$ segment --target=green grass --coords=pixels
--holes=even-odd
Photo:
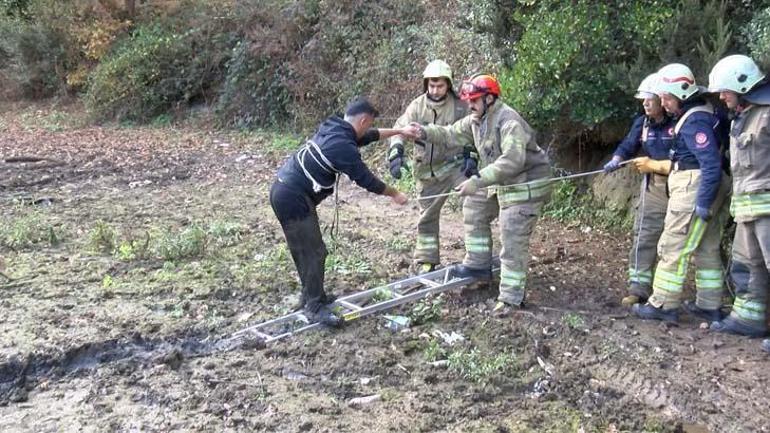
[[[508,352],[490,353],[485,353],[476,348],[468,350],[460,350],[452,352],[448,358],[450,370],[456,372],[463,378],[482,385],[488,384],[494,376],[510,374],[518,369],[517,361],[514,355]]]
[[[4,219],[0,224],[0,245],[13,250],[18,250],[33,247],[33,246],[46,244],[50,246],[55,246],[60,242],[62,234],[54,225],[44,220],[42,213],[37,210],[30,210],[24,209],[25,212],[18,216]]]
[[[443,293],[435,297],[429,296],[419,301],[413,306],[408,315],[413,325],[419,325],[428,323],[434,321],[438,321],[442,316],[442,310],[444,303]]]
[[[562,323],[570,328],[575,329],[584,329],[586,324],[585,319],[579,314],[570,312],[562,316],[561,321]]]

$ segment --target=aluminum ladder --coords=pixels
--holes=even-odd
[[[414,276],[381,286],[350,294],[337,298],[332,307],[339,312],[346,323],[433,295],[462,287],[477,281],[473,277],[460,278],[452,278],[451,273],[455,265],[444,268],[420,275]],[[227,341],[232,342],[241,339],[258,339],[264,346],[300,333],[324,326],[318,323],[311,323],[301,310],[284,316],[272,319],[240,330],[233,334]],[[499,272],[499,261],[497,257],[493,262],[492,270],[494,275]]]

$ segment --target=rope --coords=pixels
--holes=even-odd
[[[605,172],[603,169],[599,169],[593,171],[569,175],[549,178],[547,182],[554,182],[578,178],[589,176]],[[482,190],[492,188],[501,188],[525,186],[538,182],[543,182],[543,179],[536,179],[536,180],[520,183],[505,185],[492,185],[479,189]],[[454,190],[450,192],[426,196],[417,197],[417,200],[427,200],[454,195],[458,195],[459,191]],[[631,162],[635,159],[631,159],[622,162],[618,165],[622,166]]]

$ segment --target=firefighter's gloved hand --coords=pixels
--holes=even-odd
[[[615,171],[621,167],[620,164],[620,160],[614,157],[602,167],[605,173],[610,173]]]
[[[404,165],[404,149],[402,144],[396,143],[391,146],[388,157],[389,163],[389,170],[393,178],[397,179],[401,179],[401,170]]]
[[[480,177],[476,176],[473,176],[468,179],[459,185],[456,189],[459,193],[460,196],[467,196],[475,194],[482,186]]]
[[[701,206],[696,206],[695,209],[695,215],[702,219],[702,220],[707,221],[711,218],[711,213],[709,209]]]
[[[478,160],[472,156],[468,154],[464,159],[462,171],[465,177],[470,178],[470,177],[479,175],[478,164]]]
[[[401,170],[403,166],[404,168],[403,157],[399,156],[391,160],[389,164],[389,169],[391,176],[395,179],[400,179],[402,175]]]
[[[655,173],[667,175],[669,174],[671,167],[671,160],[655,160],[648,157],[640,157],[634,159],[633,162],[636,169],[641,173]]]

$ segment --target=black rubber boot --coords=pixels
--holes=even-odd
[[[709,328],[711,331],[746,336],[752,338],[758,338],[766,335],[766,329],[762,329],[746,325],[739,322],[731,317],[727,316],[724,320],[712,322]]]
[[[491,268],[483,268],[481,269],[471,268],[464,265],[456,265],[452,270],[450,276],[453,278],[472,278],[481,281],[492,281],[492,273]]]
[[[716,322],[722,320],[724,316],[720,309],[716,309],[712,310],[700,308],[693,302],[689,301],[685,301],[683,305],[684,310],[688,312],[691,315],[708,322]]]
[[[304,313],[309,321],[319,323],[326,326],[333,327],[340,327],[344,323],[344,319],[338,316],[331,310],[330,305],[322,305],[318,310],[314,312],[306,309]]]
[[[669,309],[657,308],[648,303],[646,304],[634,304],[631,311],[638,317],[645,320],[660,320],[672,324],[678,324],[679,313],[678,309]]]

